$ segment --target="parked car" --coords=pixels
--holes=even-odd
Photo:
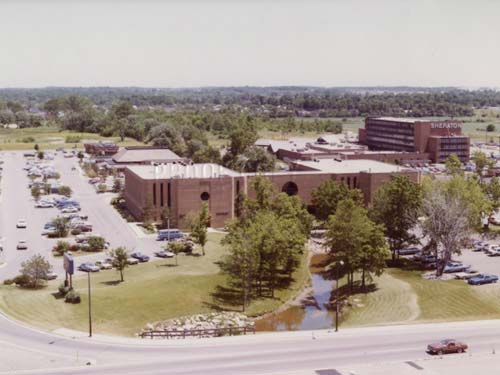
[[[467,345],[463,343],[453,339],[445,339],[447,340],[442,340],[436,343],[429,344],[427,348],[427,352],[433,354],[438,354],[438,355],[454,353],[462,353],[468,349]]]
[[[37,208],[51,208],[55,206],[52,203],[41,201],[37,202],[35,204],[36,209]]]
[[[461,280],[468,280],[475,277],[479,275],[479,272],[472,270],[469,269],[468,271],[455,273],[455,278]]]
[[[74,206],[67,206],[63,208],[62,208],[61,212],[64,213],[75,213],[79,211],[80,209],[78,207]]]
[[[148,262],[150,259],[150,257],[146,255],[141,253],[142,252],[132,252],[130,256],[140,261],[141,262]]]
[[[490,257],[496,256],[500,256],[500,249],[498,248],[493,248],[488,251],[488,256],[492,256]]]
[[[94,264],[90,262],[87,262],[80,264],[81,265],[77,268],[81,271],[86,272],[97,272],[101,269],[99,267]]]
[[[57,278],[59,276],[55,273],[53,272],[49,272],[51,273],[48,273],[44,279],[47,280],[53,280]]]
[[[19,219],[16,224],[16,227],[19,228],[27,228],[27,224],[26,220],[22,219]]]
[[[490,254],[490,252],[498,249],[499,248],[498,245],[491,244],[487,244],[483,247],[483,251],[487,254]]]
[[[398,254],[401,255],[414,255],[419,253],[420,251],[421,250],[417,247],[410,247],[406,248],[398,250]]]
[[[171,258],[175,256],[175,254],[171,252],[163,250],[159,251],[154,253],[157,257],[164,258]]]
[[[472,278],[471,278],[467,281],[469,285],[479,285],[491,283],[496,283],[498,280],[498,276],[490,274],[479,274],[479,275]]]
[[[184,236],[184,235],[180,230],[176,229],[162,229],[158,231],[157,238],[158,241],[169,240],[173,240],[181,238],[185,237]]]
[[[463,272],[471,268],[470,267],[470,266],[462,264],[463,263],[449,263],[444,267],[443,272],[446,273],[450,273]]]
[[[127,258],[127,264],[130,265],[136,265],[140,262],[138,261],[140,260],[131,257]]]
[[[487,243],[480,241],[475,241],[473,245],[473,251],[483,251],[485,247],[485,246],[489,245]]]
[[[96,261],[95,264],[98,267],[103,270],[108,270],[113,268],[111,267],[113,267],[111,263],[104,261]]]
[[[28,248],[27,241],[25,240],[19,240],[16,248],[18,249],[16,250],[27,250]]]
[[[434,255],[427,255],[425,256],[424,256],[419,260],[423,263],[436,263],[437,259]]]

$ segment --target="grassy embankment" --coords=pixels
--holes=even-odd
[[[357,326],[381,324],[420,323],[427,322],[454,321],[500,318],[500,287],[496,284],[480,286],[469,286],[466,282],[458,280],[440,281],[422,279],[420,271],[411,271],[391,268],[383,275],[375,280],[377,290],[364,294],[356,294],[349,299],[358,306],[351,307],[344,320],[343,325],[348,326]]]
[[[205,256],[192,256],[180,255],[177,267],[173,258],[128,267],[125,271],[125,283],[119,283],[119,273],[113,270],[92,274],[92,302],[94,331],[98,333],[132,335],[140,331],[146,323],[181,316],[212,311],[221,308],[240,311],[239,301],[227,300],[217,287],[225,284],[225,277],[220,274],[217,263],[224,256],[225,250],[220,244],[222,234],[210,233]],[[57,287],[61,281],[52,281],[47,288],[34,291],[20,289],[13,286],[0,286],[0,309],[14,318],[42,328],[51,330],[62,327],[85,331],[87,327],[87,276],[81,275],[74,278],[74,287],[81,293],[82,303],[77,305],[66,304],[63,300],[57,298]],[[297,293],[308,279],[308,272],[304,256],[301,267],[293,274],[295,281],[289,289],[277,291],[275,299],[268,298],[254,301],[248,309],[248,315],[257,315],[274,310]]]
[[[128,137],[121,143],[119,137],[103,137],[97,134],[66,131],[61,131],[55,127],[40,127],[38,128],[14,129],[8,129],[0,128],[0,149],[5,150],[32,150],[35,144],[39,145],[41,149],[54,149],[59,147],[72,148],[83,148],[83,142],[90,140],[101,140],[117,142],[120,146],[141,145],[141,143]],[[79,141],[75,143],[74,142],[66,143],[67,137],[75,138],[79,138]]]

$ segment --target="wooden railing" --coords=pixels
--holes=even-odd
[[[162,330],[154,331],[156,330],[142,332],[139,336],[143,338],[148,338],[148,337],[152,339],[156,337],[166,339],[175,338],[198,337],[216,337],[228,335],[230,336],[235,335],[251,333],[255,334],[256,331],[254,327],[230,327],[226,328],[203,329],[181,330]]]

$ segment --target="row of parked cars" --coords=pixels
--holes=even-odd
[[[101,270],[108,270],[113,268],[113,259],[109,258],[105,258],[104,260],[99,260],[94,263],[90,262],[85,262],[79,265],[78,269],[83,272],[98,272]],[[127,260],[128,265],[135,265],[139,263],[144,263],[149,261],[150,257],[138,251],[134,251],[136,252],[131,253],[129,258]],[[175,254],[168,251],[162,250],[155,253],[156,256],[160,258],[170,258],[175,256]]]
[[[442,273],[453,273],[457,279],[461,279],[466,280],[469,285],[481,285],[491,283],[496,283],[498,280],[498,276],[485,273],[480,273],[469,265],[464,264],[458,261],[450,260],[445,266]],[[415,246],[402,249],[398,252],[400,256],[405,256],[410,257],[411,260],[421,263],[424,269],[436,269],[437,265],[437,259],[435,255],[425,253],[418,247]],[[500,255],[500,246],[488,244],[488,243],[480,241],[473,241],[473,249],[476,251],[483,251],[491,256],[495,256]]]

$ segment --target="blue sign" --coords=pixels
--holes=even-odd
[[[74,274],[74,263],[72,255],[68,254],[69,253],[64,253],[63,258],[63,263],[65,271],[69,274],[72,275]]]

